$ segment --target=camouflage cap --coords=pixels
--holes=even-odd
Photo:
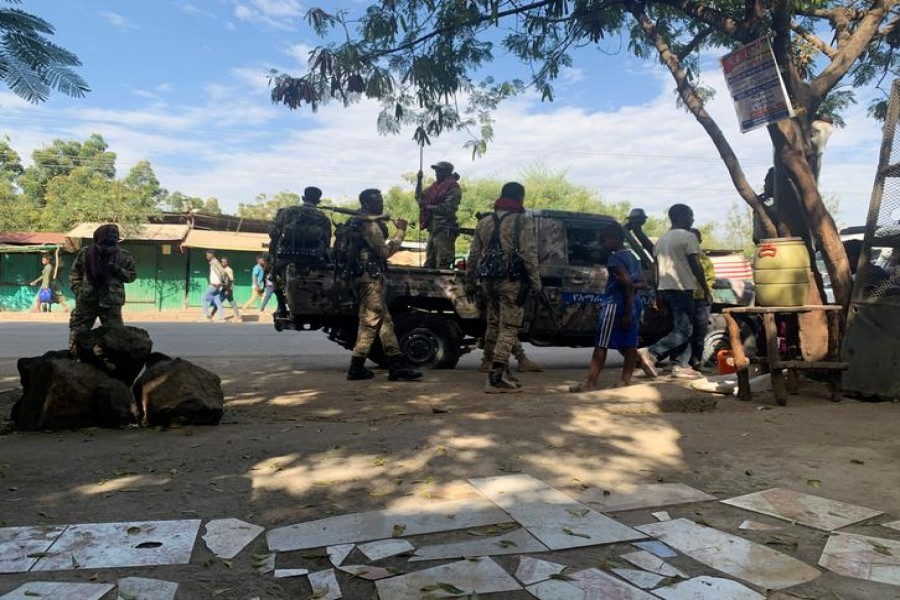
[[[454,171],[454,166],[452,163],[445,161],[440,161],[430,166],[430,168],[436,170],[445,171],[451,173]]]

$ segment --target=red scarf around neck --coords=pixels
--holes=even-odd
[[[524,213],[525,209],[522,200],[520,200],[504,197],[497,199],[494,205],[494,209],[517,213]]]

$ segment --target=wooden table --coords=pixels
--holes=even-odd
[[[834,305],[806,305],[790,307],[766,307],[758,306],[726,308],[723,312],[727,325],[738,378],[738,396],[740,400],[747,401],[753,400],[750,388],[748,367],[751,361],[745,355],[740,334],[740,328],[733,315],[737,314],[756,315],[762,316],[766,341],[766,354],[754,360],[770,373],[776,404],[787,405],[787,394],[795,394],[797,390],[797,370],[825,370],[831,373],[829,384],[832,400],[837,401],[841,400],[841,373],[848,368],[848,364],[839,360],[838,321],[841,307]],[[824,311],[828,319],[829,346],[825,361],[782,360],[779,354],[776,315],[808,313],[814,311]]]

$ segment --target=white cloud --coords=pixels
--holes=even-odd
[[[241,1],[237,0],[235,4],[234,13],[235,17],[242,21],[262,24],[276,29],[293,30],[296,25],[296,21],[303,15],[303,8],[299,1],[295,0],[249,0]]]
[[[401,175],[419,169],[418,149],[407,132],[391,137],[379,137],[376,128],[377,104],[368,101],[345,108],[331,104],[314,113],[306,109],[291,111],[271,103],[262,68],[232,69],[230,81],[205,87],[202,101],[190,106],[169,106],[129,111],[94,108],[56,109],[29,105],[8,94],[0,94],[0,133],[8,133],[16,150],[26,159],[34,149],[59,137],[83,139],[92,132],[101,133],[119,157],[118,168],[123,174],[140,159],[150,159],[164,187],[193,195],[218,197],[226,210],[234,210],[239,202],[250,202],[256,195],[318,184],[328,197],[350,201],[365,187],[387,188],[401,183]],[[494,177],[510,181],[538,162],[549,169],[567,170],[570,180],[594,188],[608,201],[626,200],[657,215],[675,201],[693,205],[700,223],[721,222],[738,196],[715,147],[692,116],[676,108],[670,83],[658,76],[656,98],[646,103],[609,111],[554,104],[540,106],[532,95],[513,99],[496,111],[495,138],[486,156],[473,161],[463,146],[465,135],[457,133],[439,139],[426,149],[425,163],[450,159],[464,177]],[[859,105],[846,113],[848,128],[834,132],[826,155],[822,183],[823,194],[841,196],[844,225],[863,222],[880,146],[880,129]],[[751,184],[759,190],[771,160],[771,144],[764,129],[740,135],[730,98],[722,91],[708,109],[732,143]],[[721,85],[721,77],[709,78],[714,85]]]
[[[109,11],[100,11],[96,14],[121,31],[125,32],[140,29],[140,27],[130,21],[125,17],[117,13]]]

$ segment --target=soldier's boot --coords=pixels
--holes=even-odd
[[[539,364],[534,362],[523,351],[515,356],[518,363],[517,371],[521,372],[542,372],[546,369]]]
[[[404,355],[400,354],[388,357],[389,363],[389,370],[388,379],[391,381],[411,381],[421,379],[424,374],[409,363]]]
[[[350,365],[347,376],[347,380],[355,381],[356,380],[366,380],[371,379],[375,376],[374,372],[365,367],[366,357],[354,357],[351,358]]]
[[[487,373],[491,371],[493,360],[493,352],[484,351],[483,356],[480,368],[480,372]]]
[[[522,387],[516,382],[511,380],[508,376],[507,364],[500,362],[494,362],[488,375],[488,380],[485,386],[485,392],[490,394],[509,393],[517,393],[522,391]]]

